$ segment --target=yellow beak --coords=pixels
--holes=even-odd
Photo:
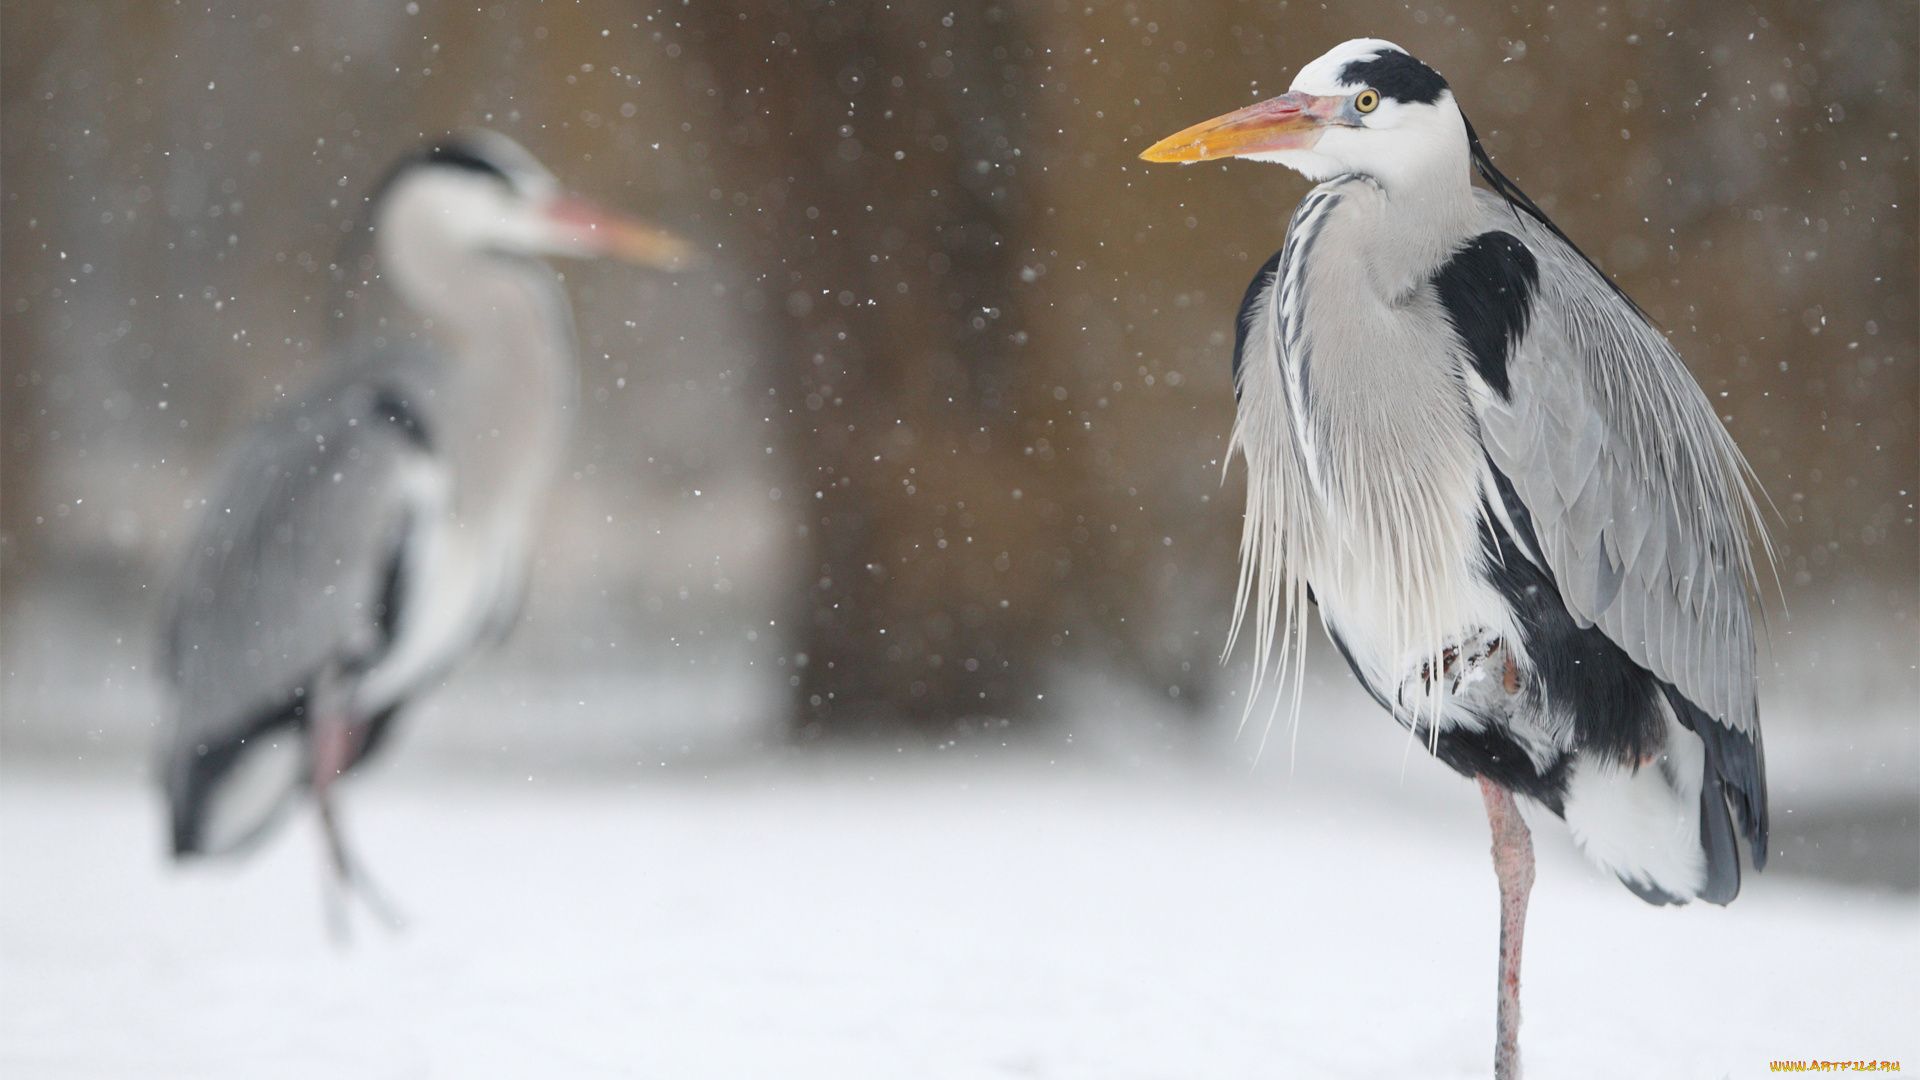
[[[1312,148],[1324,129],[1332,123],[1347,99],[1337,96],[1321,97],[1291,92],[1189,127],[1156,143],[1139,156],[1146,161],[1187,163],[1273,151]]]

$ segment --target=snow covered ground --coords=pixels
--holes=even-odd
[[[1416,755],[1396,785],[1355,784],[1335,760],[1270,756],[1259,769],[1146,730],[1134,746],[1069,747],[1058,733],[1007,748],[981,736],[942,751],[785,750],[644,762],[625,772],[547,774],[390,765],[351,788],[347,814],[366,860],[412,918],[397,936],[360,917],[351,949],[330,947],[323,926],[315,829],[303,818],[245,867],[178,870],[163,861],[156,801],[129,761],[66,767],[15,760],[0,776],[0,1073],[8,1077],[825,1077],[1470,1077],[1490,1074],[1496,916],[1486,832],[1474,789]],[[1854,889],[1773,873],[1754,878],[1731,908],[1651,909],[1588,867],[1555,831],[1545,830],[1527,940],[1523,1045],[1533,1077],[1746,1077],[1778,1058],[1896,1059],[1920,1069],[1920,915],[1912,893]],[[1381,721],[1374,750],[1400,742]]]
[[[782,693],[750,654],[689,667],[573,668],[507,656],[470,667],[409,717],[388,754],[346,788],[345,814],[367,864],[412,919],[398,936],[361,917],[351,949],[334,949],[324,930],[317,836],[303,817],[245,865],[176,869],[163,859],[160,807],[143,769],[160,701],[141,668],[146,643],[105,623],[75,621],[59,635],[12,626],[0,704],[0,1075],[8,1079],[293,1077],[988,1078],[1486,1077],[1490,1072],[1497,902],[1478,792],[1409,744],[1317,643],[1298,738],[1281,724],[1256,767],[1257,731],[1233,738],[1242,670],[1224,672],[1215,698],[1191,714],[1090,674],[1049,689],[1062,718],[1019,739],[978,730],[946,747],[791,749],[770,724]],[[1651,909],[1586,864],[1553,822],[1535,829],[1541,864],[1527,936],[1523,1046],[1534,1078],[1760,1076],[1772,1059],[1890,1059],[1920,1069],[1920,747],[1909,667],[1871,656],[1870,642],[1811,625],[1764,704],[1776,838],[1774,863],[1728,908]]]

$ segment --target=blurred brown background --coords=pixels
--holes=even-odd
[[[475,124],[510,132],[579,192],[658,219],[713,252],[709,269],[670,280],[623,269],[567,267],[582,339],[580,433],[545,529],[532,609],[505,667],[570,687],[599,676],[649,679],[664,707],[725,724],[770,717],[804,735],[1043,716],[1061,669],[1110,669],[1159,699],[1201,708],[1238,690],[1245,672],[1219,667],[1242,503],[1237,469],[1222,487],[1233,310],[1307,185],[1278,166],[1147,167],[1134,156],[1159,135],[1284,89],[1297,67],[1348,36],[1386,36],[1445,73],[1499,163],[1671,333],[1774,499],[1787,621],[1772,595],[1776,689],[1839,723],[1911,709],[1916,638],[1916,17],[1912,3],[1341,4],[1255,3],[840,4],[836,3],[465,5],[317,0],[305,3],[6,3],[2,15],[0,591],[7,736],[14,746],[139,745],[158,708],[146,678],[148,623],[176,543],[227,440],[321,361],[340,288],[328,267],[364,196],[390,160],[421,138]],[[576,720],[619,729],[630,703]]]

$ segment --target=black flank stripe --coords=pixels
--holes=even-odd
[[[1484,578],[1507,601],[1523,638],[1523,645],[1551,705],[1573,713],[1576,750],[1631,767],[1664,743],[1666,721],[1659,708],[1660,684],[1654,674],[1636,663],[1597,626],[1580,627],[1569,611],[1552,578],[1536,564],[1488,511],[1482,518],[1481,541],[1488,554]],[[1504,496],[1510,485],[1496,468],[1495,475]],[[1516,527],[1530,532],[1530,522],[1516,520]]]
[[[176,858],[202,853],[202,829],[214,788],[227,779],[227,773],[238,761],[249,741],[269,739],[280,733],[291,737],[306,727],[302,696],[289,696],[260,710],[233,729],[237,734],[206,737],[204,751],[186,756],[184,772],[173,776],[169,782],[172,852]]]
[[[1489,724],[1480,730],[1458,727],[1443,730],[1436,741],[1436,757],[1464,776],[1476,778],[1484,776],[1510,791],[1533,798],[1564,819],[1566,788],[1574,755],[1561,753],[1544,771],[1537,768],[1524,748],[1499,724]],[[1416,736],[1424,740],[1428,737],[1424,724]]]
[[[1467,778],[1485,776],[1510,791],[1534,798],[1557,815],[1564,817],[1564,798],[1573,755],[1560,755],[1544,770],[1536,767],[1529,754],[1501,723],[1490,723],[1478,730],[1459,727],[1444,729],[1434,741],[1436,757]],[[1329,624],[1327,633],[1359,682],[1375,701],[1404,724],[1409,721],[1362,672],[1343,638]],[[1424,722],[1414,732],[1425,745],[1432,733]]]

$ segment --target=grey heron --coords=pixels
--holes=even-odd
[[[387,738],[396,713],[472,650],[509,630],[525,588],[535,518],[565,446],[576,379],[572,316],[567,298],[543,256],[614,257],[665,269],[679,265],[687,251],[673,236],[571,197],[530,153],[502,134],[474,130],[399,161],[369,200],[372,252],[381,276],[431,334],[408,342],[377,337],[341,351],[319,384],[291,399],[242,440],[179,571],[163,626],[163,671],[172,684],[173,709],[158,768],[170,806],[174,856],[224,855],[252,847],[306,791],[318,805],[337,881],[363,886],[341,840],[332,805],[334,784]]]
[[[1495,1074],[1517,1076],[1521,938],[1533,870],[1531,839],[1515,798],[1561,816],[1588,856],[1649,903],[1731,902],[1740,884],[1736,830],[1748,840],[1756,870],[1766,863],[1767,808],[1749,590],[1755,583],[1751,536],[1765,538],[1744,459],[1676,352],[1640,311],[1491,160],[1440,74],[1389,41],[1349,40],[1302,68],[1287,93],[1185,129],[1145,151],[1147,161],[1194,162],[1232,156],[1283,164],[1317,183],[1294,212],[1282,249],[1254,276],[1238,316],[1233,375],[1239,403],[1231,443],[1248,464],[1248,498],[1233,634],[1250,625],[1264,674],[1276,653],[1282,679],[1302,663],[1307,604],[1371,696],[1446,764],[1479,783],[1492,830],[1502,906]]]

